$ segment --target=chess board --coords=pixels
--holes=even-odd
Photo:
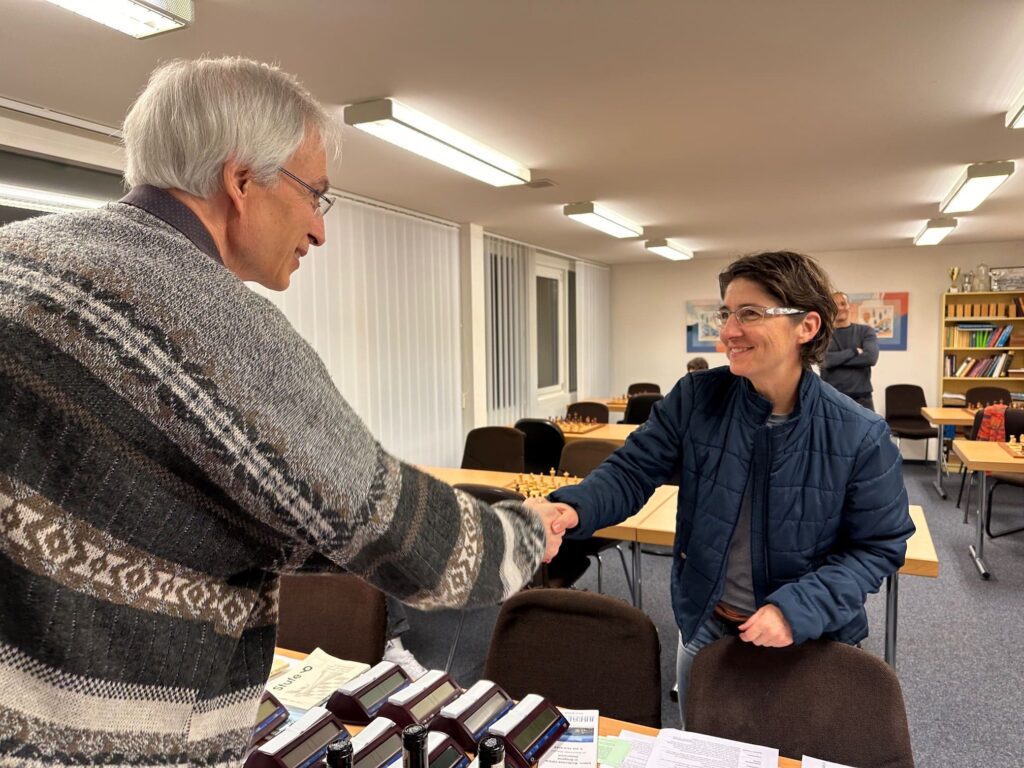
[[[591,422],[592,423],[574,421],[560,420],[555,421],[564,434],[585,434],[596,430],[606,425],[601,423]]]
[[[1001,447],[1012,457],[1016,459],[1024,459],[1024,444],[1018,443],[1000,443]]]
[[[519,493],[528,498],[535,497],[544,497],[558,488],[578,484],[583,481],[581,477],[553,474],[521,474],[506,487]]]

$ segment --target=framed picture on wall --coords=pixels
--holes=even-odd
[[[850,304],[850,318],[852,322],[871,326],[876,330],[880,350],[907,351],[909,292],[886,292],[884,293],[848,293]]]
[[[724,346],[720,343],[718,330],[713,321],[713,315],[721,305],[720,299],[686,301],[686,352],[724,352]]]

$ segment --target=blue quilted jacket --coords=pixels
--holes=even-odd
[[[907,540],[914,532],[901,470],[901,458],[884,420],[837,392],[811,371],[803,372],[793,418],[771,429],[766,423],[772,407],[747,381],[725,367],[693,373],[681,379],[621,448],[579,485],[556,490],[550,497],[574,506],[581,521],[568,537],[585,539],[602,527],[621,522],[641,508],[657,486],[666,482],[675,466],[681,465],[672,579],[672,605],[683,639],[688,639],[708,619],[722,592],[729,544],[738,519],[743,494],[750,477],[753,508],[751,539],[753,585],[757,607],[769,602],[779,607],[791,626],[796,644],[819,636],[854,644],[868,635],[865,595],[878,591],[883,580],[903,564]]]

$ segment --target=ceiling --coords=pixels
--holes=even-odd
[[[319,99],[334,106],[389,95],[493,147],[555,182],[553,188],[493,188],[346,127],[344,161],[330,173],[340,189],[447,219],[480,223],[489,231],[605,264],[660,261],[636,240],[616,240],[564,218],[562,203],[595,199],[647,227],[647,236],[676,238],[705,258],[782,247],[815,252],[907,246],[969,162],[1024,158],[1024,131],[1004,128],[1004,112],[1024,86],[1024,4],[1018,0],[631,0],[195,0],[196,22],[193,28],[140,42],[39,0],[0,0],[1,95],[116,126],[156,63],[169,58],[231,54],[269,60],[298,75]],[[1024,166],[974,213],[964,214],[946,244],[1024,240]]]

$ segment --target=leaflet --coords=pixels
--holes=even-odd
[[[582,710],[560,709],[569,723],[569,728],[558,741],[539,761],[540,768],[596,768],[598,749],[598,730],[599,710]]]
[[[631,744],[631,748],[620,768],[646,768],[656,737],[624,730],[619,733],[619,740],[627,741]]]
[[[778,768],[778,750],[750,744],[673,729],[663,729],[657,737],[648,764],[648,768]]]
[[[850,768],[852,767],[804,755],[801,761],[801,768]]]
[[[339,686],[370,668],[368,664],[335,658],[318,648],[303,660],[295,664],[285,673],[280,675],[269,682],[267,687],[289,711],[296,710],[308,710],[330,696]]]

